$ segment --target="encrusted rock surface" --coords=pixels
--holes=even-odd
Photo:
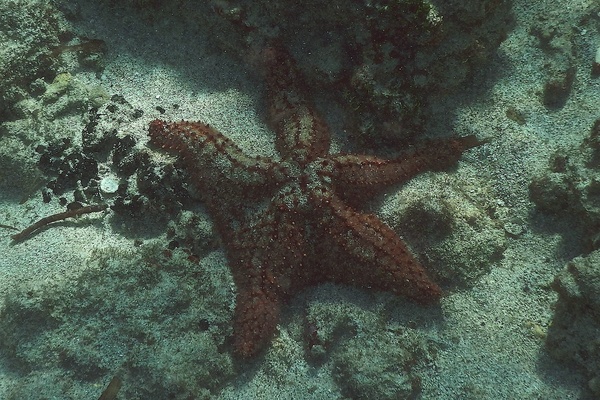
[[[555,315],[552,324],[549,329],[546,343],[549,351],[552,356],[562,361],[573,364],[582,369],[589,380],[587,385],[596,395],[600,395],[600,253],[599,249],[584,257],[578,257],[568,263],[565,269],[558,274],[552,286],[559,294]]]
[[[600,118],[593,125],[589,133],[579,146],[573,149],[562,149],[557,151],[550,161],[548,169],[533,179],[529,186],[531,200],[536,204],[538,211],[546,214],[564,218],[570,218],[571,234],[577,229],[582,229],[584,251],[588,251],[600,248]]]

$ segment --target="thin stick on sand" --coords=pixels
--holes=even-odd
[[[98,204],[96,205],[85,206],[48,216],[43,218],[16,234],[11,236],[11,239],[15,242],[19,242],[29,237],[32,233],[53,222],[60,221],[67,218],[76,217],[81,215],[105,210],[108,206],[105,204]]]

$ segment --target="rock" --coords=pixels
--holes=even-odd
[[[552,357],[562,361],[574,364],[580,368],[589,379],[589,388],[594,392],[596,396],[600,395],[600,337],[598,333],[600,329],[600,250],[596,250],[587,256],[576,258],[567,264],[566,268],[556,276],[552,286],[559,294],[554,319],[548,331],[546,343],[548,350]]]

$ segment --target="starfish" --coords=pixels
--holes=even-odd
[[[179,154],[204,201],[222,239],[237,290],[233,341],[234,353],[245,359],[254,356],[268,345],[276,329],[282,304],[291,296],[309,286],[328,281],[391,292],[424,304],[436,302],[443,292],[396,233],[374,215],[361,212],[349,205],[351,195],[368,193],[406,181],[423,171],[444,169],[456,163],[464,151],[482,143],[473,136],[437,140],[392,159],[385,159],[370,155],[330,154],[330,134],[326,125],[306,101],[301,77],[291,57],[281,48],[268,48],[264,53],[270,127],[276,132],[276,149],[281,159],[247,155],[228,138],[207,124],[183,121],[174,123],[157,120],[150,122],[149,134],[151,143]]]

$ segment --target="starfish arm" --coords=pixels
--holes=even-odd
[[[397,234],[372,214],[361,214],[346,206],[337,196],[331,196],[326,206],[325,217],[322,223],[323,243],[330,246],[330,249],[323,249],[324,254],[329,254],[328,271],[332,279],[338,282],[355,286],[365,286],[406,296],[422,304],[436,302],[441,295],[441,289],[428,276],[424,269]],[[339,262],[350,255],[346,266]]]
[[[303,270],[305,241],[301,226],[295,215],[281,208],[279,204],[273,203],[261,216],[256,223],[235,232],[235,240],[229,241],[228,252],[233,275],[238,291],[234,321],[234,348],[236,353],[245,358],[253,356],[268,344],[275,330],[279,317],[281,302],[291,294],[296,292],[305,281],[301,275]]]
[[[265,347],[270,341],[276,328],[280,312],[280,300],[271,296],[266,292],[257,289],[251,290],[238,289],[234,320],[234,337],[233,344],[235,353],[244,358],[249,358],[255,355]]]
[[[161,147],[181,154],[189,171],[193,171],[194,178],[197,184],[202,185],[202,189],[209,190],[230,181],[229,188],[255,189],[259,190],[275,184],[281,174],[276,164],[266,157],[254,157],[246,155],[242,150],[229,139],[213,128],[203,123],[182,121],[175,123],[169,123],[159,120],[155,120],[150,123],[149,134],[151,143]]]
[[[474,135],[459,138],[445,139],[432,141],[426,146],[420,147],[411,153],[394,159],[384,159],[372,156],[345,154],[336,155],[329,158],[334,164],[334,178],[337,186],[354,189],[372,186],[383,186],[405,182],[420,173],[430,170],[440,170],[450,167],[456,163],[464,151],[482,144]]]
[[[269,115],[268,120],[272,128],[277,134],[276,147],[283,159],[292,159],[301,164],[305,164],[328,153],[330,145],[330,135],[327,127],[323,120],[311,109],[305,99],[303,80],[292,58],[285,50],[279,47],[270,47],[263,52],[263,56],[265,65]]]

